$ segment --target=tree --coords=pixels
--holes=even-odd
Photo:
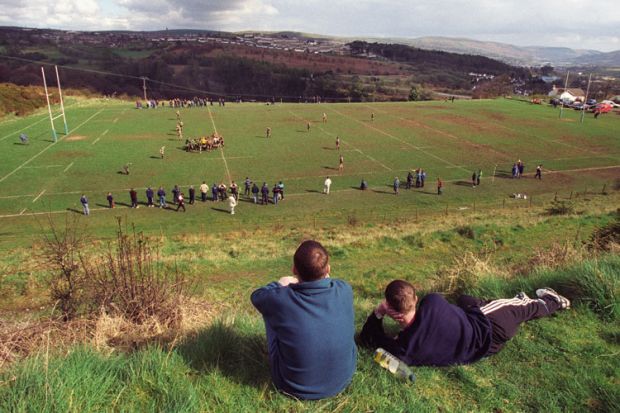
[[[412,86],[409,93],[408,100],[411,101],[418,101],[419,99],[419,93],[418,88],[416,85],[412,85]]]

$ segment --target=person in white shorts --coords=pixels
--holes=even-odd
[[[330,187],[332,183],[332,182],[328,175],[325,180],[324,183],[324,188],[323,192],[326,194],[329,194],[330,190]]]

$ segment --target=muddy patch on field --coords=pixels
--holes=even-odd
[[[92,154],[88,152],[84,151],[60,151],[62,152],[57,152],[52,155],[54,159],[66,159],[81,158],[88,157],[92,156]]]
[[[86,139],[86,137],[81,135],[72,135],[74,136],[69,136],[65,138],[65,141],[81,141]]]

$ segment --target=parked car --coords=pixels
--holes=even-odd
[[[611,104],[605,103],[600,103],[595,106],[594,110],[595,114],[596,112],[601,113],[608,113],[612,111],[613,107]]]

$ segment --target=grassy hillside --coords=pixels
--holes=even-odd
[[[441,223],[402,224],[363,227],[341,227],[334,230],[287,230],[274,237],[270,230],[256,231],[249,237],[239,235],[193,241],[186,237],[164,240],[165,259],[179,262],[200,281],[196,296],[210,305],[209,315],[171,343],[147,346],[129,353],[114,351],[114,338],[101,342],[102,331],[94,330],[87,344],[57,348],[54,340],[24,361],[6,366],[0,376],[0,411],[257,411],[396,411],[409,410],[436,411],[614,411],[620,408],[618,342],[620,263],[617,253],[595,253],[583,246],[595,229],[618,221],[608,202],[581,201],[575,205],[582,215],[550,216],[537,208],[493,216],[474,215],[465,221],[452,216]],[[423,293],[442,290],[452,300],[459,291],[489,298],[511,296],[520,290],[532,294],[540,285],[553,287],[573,300],[573,309],[526,324],[501,353],[473,365],[444,368],[416,368],[417,381],[413,384],[403,383],[375,365],[368,350],[360,351],[357,372],[350,387],[336,398],[317,402],[298,402],[278,393],[270,383],[262,321],[247,299],[253,289],[288,272],[292,253],[299,239],[309,235],[325,242],[331,254],[333,276],[347,280],[354,287],[357,330],[380,297],[382,288],[393,278],[405,278],[415,283]],[[8,256],[20,259],[23,268],[32,260],[24,250],[15,250]],[[45,282],[30,280],[27,294],[35,298]],[[13,281],[3,278],[2,291]]]

